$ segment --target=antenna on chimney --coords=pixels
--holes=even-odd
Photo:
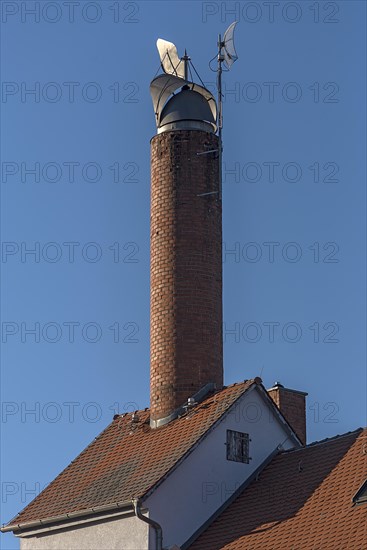
[[[220,189],[220,199],[222,196],[222,156],[223,150],[222,139],[223,117],[223,105],[222,82],[222,74],[223,70],[222,65],[224,63],[227,71],[229,71],[232,65],[238,58],[234,44],[234,32],[237,21],[235,21],[229,26],[225,32],[222,40],[221,35],[218,36],[218,54],[217,59],[218,63],[217,74],[218,102],[218,123],[219,149]]]
[[[205,121],[211,125],[210,131],[218,132],[219,142],[219,191],[204,193],[197,196],[218,194],[220,201],[222,197],[222,157],[223,147],[222,143],[223,111],[222,76],[224,62],[224,70],[229,71],[232,65],[238,58],[234,44],[234,33],[237,20],[229,25],[222,38],[219,33],[218,38],[218,52],[209,64],[210,69],[217,73],[218,112],[213,95],[206,89],[191,60],[186,51],[183,57],[179,57],[175,44],[166,40],[157,39],[157,47],[159,54],[162,68],[165,74],[154,78],[150,87],[157,124],[158,132],[171,128],[170,121],[173,117],[173,113],[169,113],[168,120],[164,120],[164,110],[170,110],[166,106],[170,97],[174,96],[177,88],[193,90],[202,95],[210,109],[211,113],[200,112],[200,120]],[[199,78],[202,86],[193,82],[191,75],[191,67]],[[211,62],[217,58],[217,69],[211,69]],[[211,150],[197,153],[198,155],[211,153],[216,151]],[[175,116],[180,110],[176,104]],[[191,112],[189,119],[196,119]],[[201,107],[204,108],[205,101]]]

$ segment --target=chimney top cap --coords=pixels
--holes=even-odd
[[[152,80],[150,87],[150,92],[152,98],[158,132],[159,134],[163,123],[163,116],[167,117],[169,113],[171,118],[175,110],[179,117],[174,124],[179,124],[180,121],[203,123],[206,125],[206,131],[215,133],[217,129],[216,123],[217,113],[217,108],[215,99],[212,93],[205,87],[171,74],[161,74]],[[165,125],[169,126],[168,120]]]
[[[183,86],[181,91],[170,98],[165,105],[160,114],[159,123],[159,129],[161,129],[168,124],[172,130],[172,125],[179,125],[179,123],[184,121],[192,125],[196,121],[200,122],[201,124],[206,123],[209,131],[213,133],[216,127],[215,120],[208,101],[203,95],[196,91],[191,89],[187,86]]]
[[[277,381],[272,387],[267,390],[269,392],[276,390],[284,390],[285,392],[289,392],[306,396],[308,395],[308,393],[302,391],[284,387],[281,383]]]

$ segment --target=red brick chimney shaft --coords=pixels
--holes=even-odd
[[[199,195],[219,190],[219,178],[218,137],[214,134],[199,130],[174,130],[158,134],[151,141],[151,215],[150,350],[151,420],[157,420],[167,417],[208,382],[214,382],[220,389],[223,384],[222,302],[222,210],[218,194]],[[197,155],[212,150],[216,151]]]

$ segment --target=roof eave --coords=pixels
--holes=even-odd
[[[34,528],[40,528],[51,524],[68,523],[76,519],[92,515],[107,513],[116,510],[116,511],[124,509],[133,511],[134,509],[132,501],[130,499],[129,501],[119,502],[107,505],[85,509],[65,514],[23,523],[12,523],[6,526],[0,527],[0,531],[4,533],[9,531],[18,532]]]

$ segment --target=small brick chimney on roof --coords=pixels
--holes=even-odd
[[[206,98],[184,85],[181,90],[167,101],[163,108],[156,107],[153,87],[152,96],[157,118],[158,134],[151,139],[151,220],[150,239],[151,245],[150,276],[150,349],[151,427],[157,427],[171,421],[187,400],[208,384],[220,389],[223,385],[222,302],[222,210],[219,190],[219,139],[215,132],[215,121]]]
[[[277,381],[274,386],[268,390],[267,389],[269,395],[275,403],[282,413],[303,444],[306,445],[306,399],[307,393],[286,388]]]

